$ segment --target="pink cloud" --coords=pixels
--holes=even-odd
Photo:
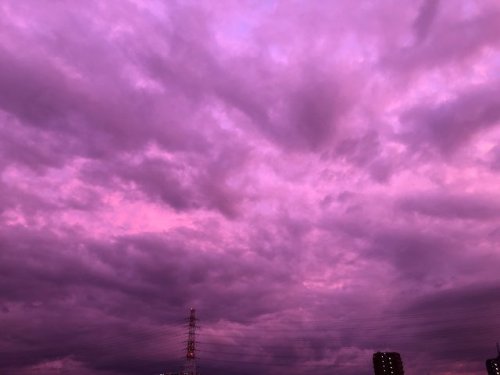
[[[203,373],[306,373],[351,375],[370,372],[372,352],[383,350],[401,351],[408,373],[480,374],[500,333],[494,319],[498,311],[499,175],[498,84],[494,61],[498,54],[499,9],[496,1],[436,1],[406,2],[386,0],[377,2],[252,1],[207,3],[191,2],[90,1],[69,7],[65,2],[5,1],[0,5],[0,261],[0,367],[6,374],[69,371],[77,375],[113,375],[175,371],[182,365],[185,334],[181,324],[188,308],[195,305],[200,316],[199,363]]]

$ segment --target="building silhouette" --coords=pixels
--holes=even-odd
[[[404,375],[403,365],[400,354],[395,352],[378,352],[373,354],[373,359],[374,371],[375,375]]]
[[[493,359],[490,359],[486,360],[486,367],[489,375],[500,375],[500,347],[498,343],[497,344],[497,357]]]

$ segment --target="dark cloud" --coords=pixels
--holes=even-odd
[[[410,144],[418,147],[427,144],[437,147],[442,153],[451,153],[464,144],[480,131],[497,125],[500,117],[497,85],[489,85],[471,89],[455,98],[433,106],[414,107],[403,114],[400,120],[403,124],[405,137]]]
[[[401,209],[417,213],[424,215],[446,219],[488,220],[500,217],[500,208],[495,199],[489,199],[483,196],[465,195],[457,195],[442,193],[428,194],[430,193],[423,193],[415,196],[402,198],[400,202]]]
[[[385,183],[389,181],[391,176],[395,171],[397,161],[390,160],[386,157],[382,156],[382,151],[381,147],[382,137],[377,132],[372,130],[358,137],[350,137],[339,141],[336,145],[334,154],[337,157],[343,158],[363,170],[375,181],[379,183]]]
[[[395,273],[399,274],[401,278],[421,281],[435,277],[445,276],[444,269],[449,266],[445,261],[450,256],[452,251],[460,252],[458,244],[443,238],[413,232],[399,233],[395,230],[390,232],[377,235],[374,242],[374,246],[370,253],[371,256],[390,263],[393,267]]]
[[[473,363],[479,368],[484,362],[484,353],[493,352],[494,347],[500,328],[496,322],[496,312],[498,308],[498,297],[500,290],[497,284],[482,284],[480,285],[472,285],[461,288],[442,291],[417,299],[407,310],[422,317],[415,320],[416,335],[426,342],[433,346],[432,356],[440,359],[444,363],[459,356]],[[470,340],[474,341],[475,349],[471,351],[467,345],[460,344]],[[466,300],[467,304],[462,303]]]
[[[179,347],[167,346],[182,358],[181,323],[185,306],[193,302],[204,312],[205,325],[224,318],[234,322],[251,320],[260,315],[275,309],[274,305],[284,302],[291,278],[284,270],[275,269],[272,261],[257,257],[242,259],[237,255],[203,253],[184,243],[168,243],[167,237],[150,236],[126,237],[110,242],[97,242],[84,239],[63,239],[46,233],[18,232],[2,233],[2,287],[0,294],[9,307],[2,318],[13,323],[8,330],[4,330],[2,347],[13,334],[15,346],[11,346],[3,361],[3,367],[38,363],[42,360],[54,360],[71,356],[93,369],[112,369],[119,372],[132,373],[144,365],[152,370],[166,364],[159,349],[153,352],[157,362],[140,358],[137,354],[125,360],[126,353],[133,351],[135,343],[141,340],[147,345],[162,338],[157,334],[163,330],[153,327],[164,325],[174,334]],[[220,303],[228,306],[223,317],[217,313]],[[37,317],[29,324],[21,324],[25,316]],[[128,326],[130,319],[141,320],[139,326]],[[282,293],[282,299],[275,299],[276,293]],[[115,345],[106,344],[107,340],[114,340]],[[164,340],[172,335],[166,330]],[[263,278],[261,274],[277,275]],[[16,256],[21,250],[23,259]],[[205,293],[199,294],[197,289],[202,289]]]
[[[495,3],[484,2],[484,11],[477,14],[470,14],[464,18],[459,11],[466,7],[463,2],[459,8],[447,9],[449,16],[438,24],[432,22],[436,16],[438,6],[436,1],[427,1],[423,5],[414,24],[417,40],[423,41],[432,26],[433,30],[432,35],[426,42],[410,46],[404,46],[388,52],[382,59],[385,67],[406,77],[417,77],[417,73],[425,69],[431,69],[438,66],[449,67],[459,67],[485,52],[489,48],[496,48],[498,40],[493,37],[498,31],[499,10]]]
[[[65,2],[5,1],[0,5],[0,341],[0,367],[5,374],[117,375],[177,371],[183,365],[186,335],[185,320],[189,307],[197,307],[200,326],[198,333],[199,365],[203,374],[363,374],[371,373],[371,355],[378,350],[401,351],[408,374],[480,374],[495,340],[498,285],[498,158],[498,6],[495,1],[409,2],[386,0],[375,2],[221,2],[216,3],[111,1],[69,6]]]
[[[114,187],[128,192],[141,191],[150,199],[164,203],[177,210],[188,210],[206,208],[215,208],[228,217],[235,217],[239,213],[238,205],[244,197],[244,193],[227,186],[227,180],[230,174],[237,174],[239,169],[244,167],[246,151],[242,148],[238,150],[229,148],[212,157],[215,159],[200,158],[196,155],[189,155],[174,162],[159,158],[152,157],[137,161],[131,160],[126,157],[97,167],[91,166],[83,173],[85,178],[96,183]]]
[[[420,8],[417,18],[415,19],[414,26],[416,37],[419,42],[423,41],[427,36],[431,28],[433,22],[437,14],[439,5],[439,0],[424,0]]]

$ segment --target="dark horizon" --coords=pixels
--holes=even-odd
[[[199,312],[199,363],[202,375],[244,375],[257,372],[263,375],[372,375],[372,354],[378,351],[401,352],[406,375],[486,375],[485,360],[495,357],[495,344],[500,338],[500,2],[496,0],[329,0],[104,0],[75,2],[40,0],[2,0],[0,8],[0,374],[145,375],[181,369],[187,337],[182,325],[191,306]]]

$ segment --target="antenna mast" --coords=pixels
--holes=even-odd
[[[196,322],[197,322],[196,315],[196,311],[194,308],[190,308],[190,314],[188,320],[188,338],[186,350],[186,360],[183,371],[182,370],[182,375],[199,375],[197,368],[195,359],[196,359],[195,349],[196,339],[196,331],[197,327]]]

